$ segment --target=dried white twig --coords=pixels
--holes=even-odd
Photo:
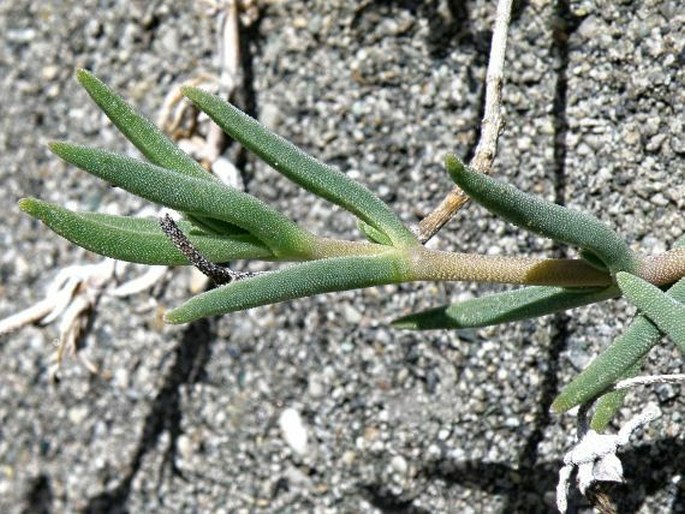
[[[34,323],[49,324],[59,319],[57,346],[53,372],[57,371],[66,355],[77,355],[78,342],[88,321],[88,315],[92,312],[103,295],[123,296],[132,295],[148,289],[153,284],[148,280],[135,279],[112,290],[110,287],[123,272],[127,263],[119,262],[108,258],[96,264],[68,266],[60,271],[46,289],[45,298],[29,308],[0,321],[0,335],[7,334]],[[84,356],[79,354],[84,365],[93,373],[98,373],[97,367]]]
[[[501,109],[504,62],[506,52],[507,34],[511,16],[512,0],[499,0],[497,8],[486,78],[486,90],[484,116],[482,121],[480,138],[470,165],[474,170],[487,174],[491,171],[493,162],[497,152],[497,141],[503,125]],[[440,230],[470,198],[460,188],[455,187],[432,212],[419,223],[418,236],[422,243],[426,242]]]
[[[0,321],[0,336],[14,332],[28,325],[40,321],[54,310],[56,301],[55,298],[46,297],[46,298],[26,309],[8,317]]]
[[[167,266],[149,266],[149,268],[144,274],[121,285],[110,291],[109,294],[114,297],[127,297],[150,289],[165,277],[169,269]]]
[[[595,400],[582,404],[578,412],[578,443],[564,457],[564,467],[560,470],[557,488],[557,505],[560,512],[565,513],[567,509],[570,478],[574,468],[578,467],[577,482],[580,491],[584,496],[592,484],[599,481],[623,482],[622,464],[616,455],[618,449],[628,444],[631,434],[641,427],[660,416],[661,412],[656,404],[648,404],[641,414],[637,416],[624,425],[616,435],[600,434],[589,428],[588,414]],[[663,374],[630,378],[618,382],[609,390],[625,390],[633,387],[667,383],[685,383],[685,374]]]
[[[237,1],[227,1],[224,8],[217,17],[217,35],[219,78],[218,85],[219,94],[229,100],[242,82],[242,72],[240,64],[239,19]],[[226,146],[226,136],[222,129],[214,123],[210,123],[203,155],[204,159],[210,163],[214,164],[223,152]]]
[[[622,465],[616,454],[617,450],[627,445],[632,434],[642,427],[660,416],[661,412],[656,404],[651,403],[647,405],[643,412],[624,425],[617,434],[600,434],[592,430],[587,430],[586,409],[579,411],[579,425],[585,427],[584,433],[579,436],[579,441],[563,458],[564,465],[559,473],[559,481],[557,487],[557,509],[563,514],[567,511],[570,479],[574,469],[577,468],[577,484],[580,491],[584,496],[592,484],[599,481],[623,482],[623,472]]]
[[[0,322],[0,334],[20,329],[29,324],[40,322],[45,324],[50,323],[61,317],[59,328],[59,335],[55,357],[56,365],[52,372],[54,377],[65,353],[75,354],[79,337],[87,321],[87,316],[102,294],[106,285],[115,273],[115,261],[107,259],[98,264],[71,266],[60,271],[47,288],[45,299],[35,305]],[[98,368],[86,358],[82,357],[85,367],[96,373]]]
[[[110,258],[99,264],[91,265],[71,266],[60,271],[46,289],[46,297],[36,304],[20,312],[0,321],[0,336],[20,329],[29,324],[40,322],[49,323],[61,316],[67,309],[75,296],[79,295],[86,288],[93,284],[96,288],[102,281],[104,277],[109,278],[113,272],[113,262]]]
[[[685,383],[685,374],[664,374],[662,375],[655,375],[635,377],[622,380],[616,383],[613,388],[615,390],[620,390],[627,389],[639,386],[669,383]]]
[[[97,290],[86,290],[83,294],[79,294],[73,298],[64,312],[59,325],[59,343],[56,354],[56,361],[55,366],[52,371],[52,375],[56,377],[65,355],[73,356],[77,355],[78,343],[87,325],[89,313],[93,311],[101,292]],[[88,370],[94,373],[98,372],[97,366],[81,354],[82,361]]]

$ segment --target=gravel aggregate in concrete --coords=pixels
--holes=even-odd
[[[48,380],[56,326],[32,327],[1,339],[0,422],[0,512],[37,512],[528,513],[553,511],[555,476],[574,437],[575,417],[548,414],[553,395],[628,323],[633,311],[623,300],[582,308],[569,314],[475,330],[418,334],[387,329],[387,321],[407,312],[503,288],[461,283],[390,286],[303,299],[179,327],[160,327],[157,308],[145,296],[101,301],[83,351],[111,377],[93,377],[76,360],[66,362],[59,385]],[[448,150],[468,158],[477,138],[494,2],[265,0],[259,19],[244,35],[251,112],[287,138],[372,188],[410,225],[425,216],[451,186],[440,162]],[[591,213],[618,229],[634,248],[649,253],[667,249],[685,230],[682,213],[685,202],[685,8],[680,0],[517,2],[510,32],[504,98],[506,121],[494,173],[523,189]],[[16,200],[33,195],[79,209],[136,214],[145,203],[66,166],[46,151],[47,140],[67,139],[136,155],[72,79],[75,67],[90,68],[153,119],[170,89],[199,72],[214,70],[214,22],[193,2],[96,0],[52,2],[20,0],[0,4],[0,176],[5,216],[2,241],[0,315],[6,316],[41,299],[45,285],[64,265],[100,261],[98,257],[72,246],[17,211]],[[618,422],[627,420],[647,401],[658,402],[664,414],[622,454],[628,482],[615,490],[623,513],[685,513],[685,446],[682,387],[666,386],[632,393]],[[351,217],[302,191],[250,157],[242,168],[249,192],[273,204],[310,230],[343,238],[360,237]],[[495,254],[564,252],[553,243],[520,231],[471,204],[430,243],[432,247]],[[188,297],[189,273],[179,269],[156,299],[160,308],[170,308]],[[650,353],[647,371],[682,372],[683,357],[667,342]],[[282,413],[288,415],[299,439],[284,436]],[[578,512],[591,512],[583,499],[573,498]]]

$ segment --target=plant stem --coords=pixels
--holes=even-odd
[[[601,271],[581,259],[540,259],[536,258],[477,255],[436,251],[418,247],[407,250],[412,279],[418,281],[466,281],[537,285],[551,285],[565,287],[581,287],[604,286],[612,284],[612,278],[608,273]]]
[[[539,285],[554,285],[564,287],[588,287],[605,286],[612,283],[612,278],[608,273],[597,269],[581,259],[548,259],[524,257],[493,256],[431,250],[422,246],[405,249],[395,249],[389,246],[364,242],[319,238],[314,246],[314,251],[304,259],[313,260],[335,257],[377,255],[388,252],[397,252],[404,255],[408,271],[402,282],[417,281],[463,281]]]
[[[397,251],[404,254],[408,264],[409,274],[405,281],[462,281],[556,286],[565,287],[593,287],[610,285],[613,281],[610,274],[591,265],[583,259],[551,259],[511,256],[495,256],[438,251],[419,246],[403,249],[393,248],[385,245],[358,241],[349,241],[327,238],[317,238],[305,260],[313,260],[333,257],[378,255],[390,251]],[[685,248],[678,248],[661,254],[641,259],[638,269],[640,277],[656,285],[662,285],[672,283],[685,276]]]
[[[643,258],[638,268],[637,275],[649,282],[655,285],[666,285],[674,282],[685,276],[685,248],[676,248],[660,254]]]
[[[419,281],[463,281],[539,285],[553,285],[563,287],[590,287],[605,286],[612,283],[612,278],[607,272],[599,270],[581,259],[551,259],[511,256],[494,256],[438,251],[419,246],[403,249],[394,248],[384,245],[365,242],[318,238],[311,253],[306,256],[304,260],[314,260],[334,257],[379,255],[388,252],[397,252],[404,255],[408,271],[402,282]]]
[[[318,237],[310,252],[303,260],[314,260],[335,257],[364,256],[381,254],[393,249],[389,246],[363,241],[354,241],[344,240],[322,237]]]
[[[507,39],[507,33],[510,22],[511,14],[512,0],[499,0],[497,9],[486,78],[486,89],[484,115],[481,125],[481,135],[474,156],[470,163],[470,167],[481,173],[489,174],[497,151],[497,141],[503,124],[501,110],[503,71]],[[470,198],[458,187],[455,187],[431,213],[419,223],[417,238],[424,244],[439,231]]]

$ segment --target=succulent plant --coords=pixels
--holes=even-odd
[[[524,256],[493,256],[431,250],[425,247],[389,206],[366,188],[340,171],[313,158],[222,99],[196,88],[185,88],[182,93],[232,137],[274,169],[303,188],[347,210],[358,219],[358,227],[367,240],[350,241],[316,236],[262,201],[219,181],[177,147],[166,135],[88,71],[79,70],[76,77],[95,102],[150,162],[66,142],[53,142],[49,148],[62,159],[110,183],[150,201],[182,213],[183,219],[177,223],[167,217],[161,220],[76,212],[33,198],[21,199],[20,208],[75,244],[104,256],[143,264],[196,265],[222,286],[197,295],[165,315],[169,323],[180,323],[321,293],[416,281],[467,281],[518,284],[523,288],[407,315],[392,322],[399,329],[444,329],[485,326],[541,316],[625,295],[641,312],[625,332],[563,389],[552,407],[561,412],[605,394],[617,380],[638,374],[644,355],[667,333],[685,352],[685,250],[683,241],[663,254],[646,257],[632,251],[622,237],[593,216],[542,200],[473,170],[450,154],[444,162],[451,177],[471,198],[499,216],[524,229],[578,248],[580,259],[542,259]],[[237,259],[295,262],[287,267],[259,274],[237,273],[220,264]],[[621,404],[624,392],[614,391],[604,395],[597,406],[592,427],[603,429]]]

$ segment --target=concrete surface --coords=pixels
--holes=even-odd
[[[400,314],[495,289],[472,284],[418,284],[326,295],[176,327],[160,327],[157,309],[177,305],[188,296],[189,270],[176,270],[168,287],[156,294],[101,302],[83,351],[112,377],[91,376],[76,360],[66,362],[59,385],[48,378],[57,326],[33,327],[0,339],[0,511],[5,513],[120,512],[507,513],[552,512],[559,460],[573,441],[575,417],[547,413],[555,393],[619,332],[634,311],[623,302],[612,302],[557,316],[472,331],[417,334],[387,329],[387,322]],[[409,224],[419,221],[451,186],[440,161],[447,150],[468,157],[476,141],[494,2],[430,0],[364,1],[265,1],[260,19],[244,31],[247,108],[311,153],[342,168],[380,194]],[[507,56],[505,95],[506,124],[496,163],[496,174],[524,189],[592,213],[621,231],[633,247],[649,252],[662,251],[684,232],[685,152],[685,8],[680,0],[555,2],[532,0],[517,2]],[[154,118],[167,91],[200,71],[213,71],[214,23],[192,2],[97,0],[50,2],[19,0],[0,4],[0,178],[5,217],[2,232],[0,317],[42,299],[45,286],[63,265],[99,261],[18,212],[16,200],[29,195],[83,209],[134,213],[145,204],[63,164],[46,150],[47,140],[64,139],[134,153],[72,80],[75,67],[88,67]],[[623,454],[628,483],[613,490],[623,513],[685,513],[685,442],[681,388],[671,386],[631,393],[620,423],[649,401],[658,402],[664,413]],[[359,238],[352,218],[301,191],[250,157],[241,164],[250,192],[271,202],[313,232]],[[471,204],[430,244],[460,251],[545,255],[565,251],[496,219]],[[649,356],[648,372],[681,372],[683,359],[671,343],[665,342]],[[308,439],[303,454],[294,442],[304,429]],[[587,502],[574,498],[575,512],[588,512]]]

